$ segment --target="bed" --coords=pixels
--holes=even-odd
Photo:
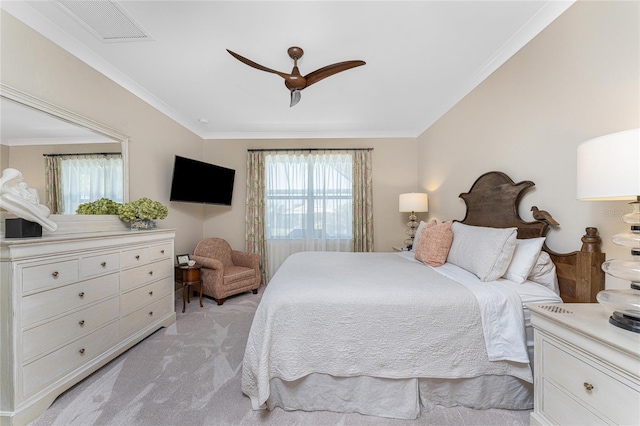
[[[290,256],[278,270],[264,292],[251,327],[243,361],[242,390],[251,400],[253,409],[325,410],[413,420],[436,405],[478,408],[529,409],[533,407],[532,360],[533,337],[526,303],[594,302],[596,293],[605,286],[600,266],[604,259],[596,229],[588,227],[579,252],[555,253],[544,244],[549,220],[527,222],[518,217],[518,205],[524,192],[535,185],[530,181],[515,183],[502,172],[490,172],[479,177],[468,192],[460,195],[468,208],[464,219],[430,228],[450,237],[445,263],[432,267],[420,260],[423,246],[436,242],[433,231],[421,232],[422,244],[415,242],[416,252],[367,253],[302,252]],[[521,266],[525,253],[528,260],[529,265]]]

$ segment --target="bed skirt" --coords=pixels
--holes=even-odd
[[[495,408],[521,410],[533,408],[533,385],[512,376],[484,376],[466,379],[388,379],[363,376],[357,377],[335,377],[324,374],[315,373],[294,381],[286,381],[275,378],[270,381],[270,396],[267,402],[267,407],[270,411],[277,406],[285,410],[351,412],[388,418],[415,419],[419,417],[421,410],[430,411],[437,405],[448,407],[463,406],[479,409]]]

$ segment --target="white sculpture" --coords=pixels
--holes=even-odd
[[[27,183],[23,181],[23,176],[21,172],[16,169],[8,168],[3,171],[0,180],[0,208],[4,209],[12,213],[21,218],[38,223],[45,229],[53,233],[57,228],[57,224],[48,218],[50,214],[49,208],[44,205],[40,204],[39,197],[36,189],[28,187]]]

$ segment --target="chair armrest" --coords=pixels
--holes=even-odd
[[[190,259],[195,261],[203,267],[206,268],[216,270],[223,270],[223,263],[217,259],[190,254]]]
[[[232,262],[237,266],[241,266],[255,269],[259,272],[260,264],[260,255],[256,253],[244,252],[242,251],[232,250]]]

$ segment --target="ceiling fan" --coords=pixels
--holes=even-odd
[[[293,46],[289,48],[287,52],[294,62],[294,66],[290,74],[281,72],[265,67],[250,60],[228,49],[227,50],[231,55],[240,61],[256,69],[276,74],[282,77],[287,88],[291,94],[290,108],[300,101],[301,96],[300,91],[323,79],[343,71],[366,64],[366,62],[359,60],[354,60],[341,62],[329,65],[316,70],[304,76],[301,75],[297,65],[297,60],[301,58],[304,52],[302,48]]]

